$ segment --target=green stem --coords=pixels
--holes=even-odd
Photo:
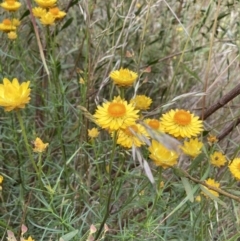
[[[26,148],[31,162],[33,166],[35,171],[39,178],[39,174],[38,169],[33,157],[32,152],[29,145],[27,137],[25,128],[23,122],[22,117],[20,113],[20,111],[16,111],[17,116],[18,120],[19,121],[23,136]]]

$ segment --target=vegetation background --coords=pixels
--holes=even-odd
[[[139,87],[136,93],[147,95],[154,100],[149,114],[156,118],[171,108],[181,108],[189,110],[203,118],[206,109],[216,103],[230,91],[237,88],[239,80],[239,16],[240,2],[236,0],[158,0],[104,0],[80,0],[58,1],[58,6],[67,12],[66,17],[51,27],[42,26],[37,19],[37,29],[42,48],[39,45],[28,8],[29,1],[34,6],[34,1],[21,0],[22,6],[14,16],[21,19],[17,39],[13,41],[8,39],[6,33],[1,33],[0,64],[0,76],[11,79],[16,77],[21,81],[31,80],[31,103],[21,111],[29,143],[39,137],[49,144],[47,151],[41,155],[34,153],[34,160],[42,162],[41,182],[39,182],[25,147],[21,127],[14,113],[1,111],[0,124],[0,174],[5,178],[2,184],[0,212],[0,240],[7,240],[7,230],[12,230],[19,239],[22,223],[28,227],[28,234],[37,241],[54,240],[74,241],[93,240],[160,240],[173,241],[202,240],[235,241],[240,240],[240,215],[239,202],[223,195],[218,200],[202,198],[200,202],[194,200],[201,191],[199,183],[182,178],[177,170],[163,172],[149,161],[156,184],[152,185],[142,169],[132,155],[131,151],[116,146],[112,178],[116,178],[112,184],[108,180],[108,167],[114,147],[108,133],[101,130],[98,138],[94,140],[89,139],[87,130],[97,126],[89,118],[89,113],[94,113],[97,105],[106,100],[111,100],[118,92],[109,79],[110,72],[121,67],[129,68],[139,74]],[[201,140],[206,141],[206,134],[211,133],[219,137],[217,148],[223,151],[230,160],[237,156],[239,151],[239,130],[237,126],[239,115],[239,97],[237,96],[205,119],[205,132]],[[207,147],[204,156],[199,157],[196,163],[202,162],[201,167],[195,165],[190,174],[202,181],[211,173],[227,191],[239,196],[239,183],[231,177],[226,167],[215,169],[208,166]],[[130,87],[125,96],[131,99],[136,89]],[[8,14],[1,8],[0,21]],[[234,129],[230,132],[226,130],[231,123]],[[160,188],[160,182],[164,180],[164,186]],[[42,50],[44,59],[40,54]]]

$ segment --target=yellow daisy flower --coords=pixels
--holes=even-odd
[[[176,152],[169,150],[164,146],[158,142],[154,140],[152,140],[152,144],[151,145],[148,149],[150,152],[150,153],[149,157],[152,159],[156,166],[160,166],[164,168],[165,169],[173,166],[177,164],[178,156],[178,155]]]
[[[41,7],[45,8],[49,8],[54,7],[57,1],[58,0],[35,0],[36,3]]]
[[[50,13],[49,12],[47,13],[40,18],[40,22],[44,25],[53,25],[55,21],[55,17]]]
[[[159,120],[155,119],[152,119],[148,118],[144,120],[145,125],[146,124],[151,128],[155,130],[160,132],[164,132],[164,129]]]
[[[0,184],[2,184],[2,183],[4,179],[4,178],[1,174],[0,177]]]
[[[148,138],[149,136],[144,127],[139,124],[133,124],[135,125],[128,126],[128,127],[124,129],[120,129],[117,134],[117,144],[124,146],[122,147],[130,148],[134,145],[135,147],[139,147],[143,145],[145,145],[144,138]]]
[[[94,116],[98,125],[105,129],[109,129],[111,131],[117,130],[121,128],[123,129],[127,127],[128,126],[134,125],[139,116],[138,115],[138,110],[135,110],[132,104],[128,104],[125,100],[118,96],[119,97],[115,97],[113,101],[109,102],[103,103],[103,106],[98,106],[96,112]]]
[[[97,138],[99,136],[99,132],[97,128],[91,128],[93,129],[88,129],[88,136],[91,138]]]
[[[11,11],[15,11],[19,9],[21,5],[21,3],[15,0],[5,0],[4,2],[0,4],[0,6],[6,10]]]
[[[206,180],[205,179],[205,183],[209,185],[210,186],[218,188],[220,187],[220,183],[219,182],[215,182],[215,180],[210,178]],[[217,197],[219,197],[219,193],[210,189],[208,189],[208,188],[204,186],[205,190],[206,189],[212,194]],[[210,197],[204,192],[202,192],[203,195],[207,197]]]
[[[215,166],[218,167],[224,166],[224,165],[226,162],[227,161],[225,155],[224,155],[220,152],[216,151],[211,155],[210,156],[210,163]]]
[[[32,9],[33,14],[36,18],[40,18],[44,16],[45,14],[46,16],[47,10],[44,8],[40,7],[36,7]]]
[[[130,86],[134,83],[138,76],[137,73],[134,72],[129,70],[130,69],[125,69],[121,68],[120,70],[116,70],[111,72],[110,75],[110,77],[116,85],[118,85],[122,87],[126,87]]]
[[[137,95],[135,98],[131,99],[130,103],[132,103],[135,107],[135,109],[141,110],[145,110],[149,109],[150,106],[152,102],[152,99],[144,95]]]
[[[240,158],[235,158],[231,163],[229,166],[229,169],[231,173],[233,176],[234,177],[238,180],[240,180]]]
[[[176,109],[177,110],[171,110],[167,113],[162,116],[160,120],[166,132],[174,136],[175,137],[180,137],[184,138],[186,137],[191,138],[192,136],[196,136],[202,132],[203,130],[203,122],[198,118],[200,117],[195,116],[188,111],[184,110],[180,110]]]
[[[188,155],[194,158],[198,156],[201,152],[202,146],[203,148],[203,143],[198,140],[197,138],[193,138],[188,141],[186,140],[184,141],[184,145],[180,147],[186,155]]]
[[[12,21],[8,19],[4,19],[2,22],[1,24],[0,22],[0,30],[6,32],[14,31],[16,30],[16,26],[13,25]]]
[[[17,35],[15,31],[10,31],[8,34],[8,39],[13,40],[15,40],[17,37]]]
[[[20,85],[18,81],[18,79],[14,78],[11,83],[7,78],[3,78],[3,84],[0,84],[0,106],[4,107],[5,111],[13,111],[11,110],[25,108],[25,106],[30,100],[30,93],[31,89],[29,88],[30,82],[31,81],[24,82]]]
[[[34,144],[33,142],[34,146],[33,151],[36,152],[40,153],[44,152],[49,144],[50,143],[43,143],[41,139],[37,137],[34,142]]]
[[[50,8],[49,11],[55,18],[56,19],[62,19],[64,16],[65,18],[66,12],[62,11],[60,11],[58,7],[53,7],[55,8]]]

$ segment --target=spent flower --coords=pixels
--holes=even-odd
[[[49,144],[50,143],[43,143],[43,141],[39,138],[37,137],[33,143],[34,145],[33,151],[39,153],[41,153],[45,151]]]

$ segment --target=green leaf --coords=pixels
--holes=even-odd
[[[181,179],[187,195],[188,199],[192,202],[194,201],[193,191],[191,185],[188,180],[187,178],[183,177]]]
[[[78,230],[73,230],[75,231],[72,231],[66,234],[59,239],[59,241],[67,241],[72,240],[73,236],[74,238],[78,232]]]
[[[61,29],[60,31],[61,31],[66,28],[70,25],[71,25],[71,24],[73,20],[73,18],[69,18],[64,24]]]

